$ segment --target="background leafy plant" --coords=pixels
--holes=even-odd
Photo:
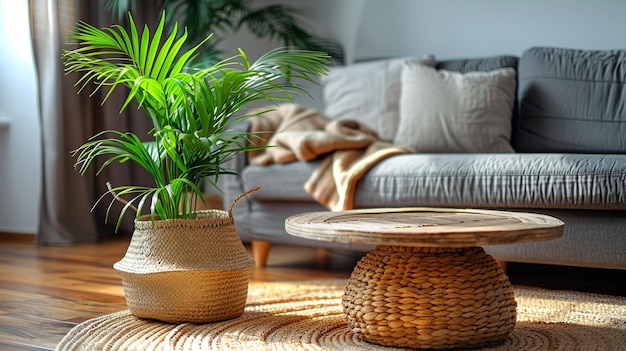
[[[153,35],[146,26],[140,34],[131,16],[129,31],[117,24],[103,30],[82,22],[70,37],[78,43],[77,49],[63,51],[63,55],[67,73],[80,73],[77,83],[81,91],[93,83],[97,89],[107,89],[103,104],[118,86],[128,86],[126,99],[120,110],[125,110],[134,99],[152,120],[151,141],[144,142],[132,132],[109,130],[98,133],[74,151],[76,166],[83,175],[99,156],[106,158],[96,173],[115,162],[134,162],[147,171],[154,180],[155,187],[128,185],[112,187],[101,197],[110,194],[126,203],[119,216],[117,227],[129,208],[135,209],[139,218],[144,207],[148,207],[154,219],[194,218],[195,199],[203,194],[199,186],[206,178],[219,190],[216,182],[219,175],[234,173],[222,167],[223,163],[240,153],[259,148],[241,140],[249,140],[255,136],[247,131],[233,129],[233,125],[260,113],[247,113],[242,109],[256,100],[290,101],[294,92],[303,91],[295,82],[301,79],[313,82],[313,77],[327,73],[328,55],[322,52],[281,48],[270,51],[251,64],[244,52],[202,69],[186,69],[189,62],[209,37],[189,49],[183,49],[189,38],[187,31],[179,35],[178,25],[174,24],[169,35],[164,35],[166,18],[164,13]]]
[[[251,0],[157,0],[148,2],[141,0],[107,0],[106,7],[118,21],[126,18],[128,12],[136,10],[143,4],[148,3],[152,6],[156,6],[170,15],[166,23],[167,28],[172,28],[176,22],[187,28],[191,42],[197,42],[201,40],[209,33],[216,34],[210,44],[199,49],[198,63],[212,64],[218,61],[223,54],[218,48],[221,38],[217,37],[218,33],[226,34],[237,31],[245,26],[253,34],[259,38],[279,40],[283,46],[299,48],[305,50],[320,51],[328,53],[334,62],[343,63],[344,59],[342,46],[334,40],[316,35],[310,28],[305,27],[307,13],[301,9],[280,4],[273,4],[258,8],[251,7]]]

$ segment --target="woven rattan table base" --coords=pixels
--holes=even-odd
[[[509,280],[493,258],[480,247],[462,248],[425,248],[381,245],[366,255],[357,265],[349,279],[343,301],[343,307],[352,331],[363,340],[380,345],[421,349],[469,348],[493,344],[505,338],[514,330],[516,319],[516,304]]]

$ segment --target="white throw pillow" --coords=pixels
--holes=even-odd
[[[416,58],[399,58],[371,61],[344,66],[332,67],[328,75],[321,78],[325,108],[325,114],[332,119],[347,119],[359,121],[376,131],[381,139],[391,142],[396,134],[399,118],[399,105],[401,77],[404,62],[417,62],[435,67],[435,57],[429,56],[422,59]]]
[[[488,72],[475,72],[461,73],[435,69],[429,66],[406,62],[403,66],[401,78],[400,119],[397,133],[394,139],[396,145],[410,146],[419,152],[472,152],[476,153],[485,152],[505,153],[514,151],[510,143],[512,116],[516,84],[516,71],[511,68],[503,68]]]

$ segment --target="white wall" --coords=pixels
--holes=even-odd
[[[30,30],[28,22],[28,1],[0,1],[0,64],[0,232],[27,233],[36,233],[39,214],[40,180],[40,133],[37,106],[35,75],[30,40]]]
[[[536,0],[514,1],[490,0],[367,0],[355,46],[355,57],[362,58],[395,55],[425,54],[432,53],[442,58],[446,58],[506,54],[520,55],[524,50],[532,46],[555,46],[588,49],[603,49],[626,48],[626,22],[623,17],[626,12],[626,0]],[[329,12],[339,7],[330,0]],[[360,0],[338,0],[352,2],[360,2]]]
[[[377,57],[434,54],[439,58],[478,57],[505,54],[520,55],[527,48],[540,45],[590,49],[626,49],[626,0],[531,0],[519,1],[495,0],[255,0],[260,4],[279,2],[310,10],[310,24],[316,27],[318,33],[339,39],[345,47],[348,61]],[[0,1],[0,43],[0,80],[0,231],[19,232],[36,232],[40,186],[39,135],[36,106],[35,85],[30,48],[27,1]],[[257,40],[241,32],[225,45],[226,49],[241,47],[253,58],[277,44]],[[319,87],[310,86],[313,99],[302,97],[299,102],[313,107],[324,108]],[[3,121],[10,122],[8,128],[2,126]]]

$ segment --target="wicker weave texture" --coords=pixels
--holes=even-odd
[[[135,316],[173,323],[201,323],[218,321],[238,317],[243,313],[254,263],[240,240],[229,212],[214,210],[198,213],[199,220],[175,220],[157,221],[153,223],[149,220],[137,221],[131,242],[124,258],[113,266],[121,275],[128,307]]]
[[[378,246],[358,263],[349,280],[342,303],[351,331],[364,340],[381,345],[419,349],[438,349],[476,347],[495,343],[507,337],[515,327],[516,317],[516,304],[511,286],[507,278],[494,259],[478,247],[466,248],[416,248],[396,246]]]

